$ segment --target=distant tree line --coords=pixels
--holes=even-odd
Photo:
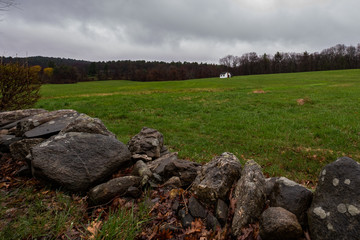
[[[132,61],[128,60],[100,62],[94,62],[79,60],[61,58],[43,57],[13,58],[9,57],[2,57],[0,62],[5,63],[16,62],[30,66],[36,66],[39,70],[40,77],[43,83],[73,83],[81,81],[110,80],[156,81],[184,80],[188,79],[217,77],[222,72],[228,71],[235,75],[265,74],[328,70],[347,69],[360,68],[360,43],[356,47],[340,44],[324,50],[319,53],[282,53],[278,52],[274,55],[265,54],[259,55],[253,52],[244,54],[241,57],[230,55],[224,57],[219,60],[219,64],[213,64],[190,62],[173,62],[147,61]]]
[[[122,80],[145,81],[159,81],[182,80],[198,78],[205,78],[217,76],[228,68],[217,64],[213,64],[190,62],[178,62],[138,61],[123,60],[121,61],[94,62],[76,60],[71,59],[43,57],[39,57],[17,58],[3,57],[2,61],[6,62],[18,62],[25,63],[31,66],[39,66],[41,70],[42,79],[44,83],[73,83],[81,81],[108,80]]]
[[[360,43],[357,47],[351,46],[346,46],[342,44],[339,44],[335,46],[324,50],[320,52],[310,53],[306,52],[302,53],[282,53],[278,52],[274,55],[262,54],[264,55],[258,55],[254,52],[244,54],[240,57],[231,55],[227,55],[219,60],[220,65],[226,66],[233,74],[238,75],[264,74],[315,71],[349,69],[360,68]]]

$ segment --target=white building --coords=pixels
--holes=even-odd
[[[220,74],[220,78],[231,78],[231,73],[228,72],[224,72]]]

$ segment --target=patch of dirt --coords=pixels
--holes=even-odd
[[[268,92],[261,89],[258,90],[255,90],[251,93],[258,94],[264,94]]]
[[[297,99],[296,101],[298,105],[304,105],[305,104],[305,100],[303,99]]]
[[[330,87],[350,87],[354,85],[355,84],[349,83],[346,83],[342,84],[338,84],[330,85]]]
[[[313,103],[313,102],[310,98],[306,97],[305,98],[297,99],[296,101],[299,106],[301,106],[308,103]]]

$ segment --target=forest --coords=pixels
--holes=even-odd
[[[191,62],[178,62],[148,61],[140,60],[134,61],[128,60],[91,62],[89,61],[39,56],[23,58],[1,57],[1,63],[18,62],[31,66],[35,66],[39,68],[41,77],[43,83],[74,83],[82,81],[113,80],[152,81],[159,81],[182,80],[204,78],[217,77],[222,72],[227,71],[232,73],[232,75],[242,75],[265,74],[332,70],[360,68],[360,43],[356,47],[339,44],[338,45],[325,49],[320,52],[308,53],[309,52],[295,53],[278,52],[274,55],[266,54],[259,55],[254,52],[244,54],[241,56],[228,55],[219,59],[219,64],[215,64]]]

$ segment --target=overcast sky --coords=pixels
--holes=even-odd
[[[314,52],[333,46],[339,43],[356,46],[360,41],[360,0],[190,0],[34,0],[15,0],[18,5],[0,13],[0,55],[11,56],[50,56],[99,61],[128,59],[133,60],[192,61],[218,63],[219,58],[229,54],[240,56],[245,53],[252,52],[273,54],[277,51],[284,52]]]

